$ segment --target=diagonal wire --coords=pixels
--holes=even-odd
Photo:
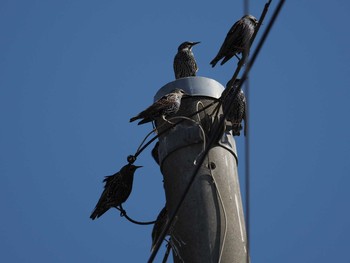
[[[240,72],[240,71],[244,65],[246,59],[240,59],[238,63],[237,67],[233,75],[226,85],[226,89],[227,89],[222,95],[219,102],[214,111],[216,112],[216,117],[217,117],[219,113],[219,109],[226,98],[226,96],[231,92],[229,91],[235,88],[234,84]],[[272,0],[269,0],[265,5],[265,6],[258,21],[259,21],[250,40],[250,42],[246,49],[250,50],[251,47],[258,33],[266,15],[268,10],[268,8]],[[245,8],[245,14],[248,14],[248,11],[246,11],[247,7],[245,5],[244,10]],[[249,54],[249,51],[245,53]]]
[[[139,147],[136,152],[134,156],[129,156],[134,158],[133,161],[136,160],[137,156],[155,140],[161,135],[165,133],[172,128],[178,124],[179,124],[185,120],[181,120],[171,125],[148,141],[144,146],[143,144],[146,139],[154,130],[148,134]],[[256,36],[265,17],[268,10],[268,8],[272,0],[269,0],[265,5],[264,9],[260,17],[259,22],[257,26],[251,39],[249,47],[252,45]],[[237,77],[240,71],[243,66],[244,62],[243,60],[240,60],[236,69],[231,79],[227,84],[227,88],[231,89],[233,88],[233,84]],[[214,112],[217,111],[217,114],[222,102],[225,98],[224,97],[219,100],[220,101],[215,101],[207,105],[203,108],[202,109],[195,112],[188,116],[186,117],[191,117],[201,112],[215,104],[217,104],[215,110],[214,108]],[[229,92],[225,93],[229,95]]]
[[[210,137],[208,143],[204,152],[199,158],[198,165],[196,166],[188,184],[177,205],[173,213],[169,216],[169,220],[161,232],[148,260],[148,263],[152,263],[154,259],[159,250],[160,246],[161,245],[166,234],[174,220],[188,193],[205,158],[209,151],[216,142],[220,139],[221,133],[219,128],[224,125],[225,117],[230,109],[226,108],[223,114],[223,118],[220,119],[215,133]],[[246,79],[248,74],[256,59],[276,19],[285,1],[286,0],[280,0],[280,1],[267,27],[256,48],[252,57],[248,62],[240,83],[233,93],[233,99],[237,94],[239,89]]]
[[[249,263],[250,259],[250,127],[249,123],[250,119],[250,93],[249,78],[248,74],[245,84],[245,95],[246,99],[245,114],[245,129],[246,133],[244,146],[245,150],[245,185],[245,211],[246,233],[246,247],[247,251],[246,262]],[[247,49],[251,46],[262,23],[264,16],[267,12],[268,7],[271,2],[271,0],[265,5],[264,11],[259,20],[257,31],[256,29],[252,38],[250,44]],[[244,14],[249,14],[249,0],[245,0],[243,5]],[[247,53],[249,58],[249,52],[245,52]]]

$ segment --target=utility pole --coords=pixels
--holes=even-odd
[[[220,141],[211,148],[199,170],[194,182],[187,195],[170,229],[172,241],[176,251],[173,255],[175,263],[185,262],[198,263],[214,262],[229,263],[244,263],[249,262],[249,256],[247,250],[247,238],[238,176],[237,167],[238,160],[235,142],[231,133],[222,131],[223,135]],[[206,141],[205,137],[210,131],[212,120],[211,115],[215,105],[191,117],[193,121],[185,120],[163,134],[159,138],[159,147],[158,151],[161,168],[164,179],[164,184],[168,213],[172,214],[190,180]],[[176,88],[183,89],[189,96],[182,99],[180,110],[175,118],[167,118],[173,123],[178,122],[184,116],[189,116],[219,98],[224,89],[222,85],[215,80],[203,77],[188,77],[171,82],[162,87],[155,96],[155,101]],[[156,123],[158,133],[164,130],[170,125],[159,118]],[[220,108],[219,115],[223,113]]]

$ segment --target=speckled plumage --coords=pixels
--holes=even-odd
[[[237,54],[242,53],[242,59],[244,59],[248,56],[249,52],[248,48],[249,48],[251,38],[253,34],[258,23],[257,19],[251,15],[245,15],[232,26],[227,35],[218,53],[214,59],[210,63],[214,68],[219,60],[223,59],[220,64],[223,65],[230,59]]]
[[[222,95],[223,99],[224,97],[223,104],[223,108],[224,112],[228,107],[231,107],[231,109],[226,117],[226,120],[231,122],[232,124],[232,132],[233,136],[239,136],[242,129],[242,122],[244,119],[244,135],[246,135],[246,127],[247,123],[246,120],[246,98],[242,90],[243,89],[240,89],[235,97],[233,97],[233,95],[234,89],[225,89]],[[237,79],[234,83],[234,88],[237,88],[239,84],[240,79]]]
[[[193,76],[196,76],[196,72],[198,71],[198,67],[192,51],[192,47],[201,42],[190,42],[186,41],[179,46],[177,54],[175,55],[173,65],[175,77],[176,79]]]
[[[95,208],[90,217],[93,220],[101,216],[112,207],[118,207],[127,200],[132,190],[133,181],[135,170],[142,166],[137,166],[130,164],[126,164],[128,165],[123,166],[120,171],[110,176],[106,176],[103,182],[105,182],[104,190]]]
[[[136,116],[130,119],[130,123],[138,119],[142,119],[138,124],[138,125],[153,121],[157,118],[161,116],[164,120],[166,116],[170,116],[176,114],[180,108],[182,96],[186,93],[181,89],[175,89],[174,91],[165,95],[146,109],[140,113]]]

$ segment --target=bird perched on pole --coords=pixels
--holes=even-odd
[[[153,249],[161,233],[168,221],[168,214],[166,206],[164,206],[164,207],[160,212],[157,217],[156,221],[152,230],[152,235],[151,233],[152,239],[152,246],[151,250]]]
[[[138,119],[142,119],[138,124],[138,125],[153,121],[157,118],[160,117],[164,120],[168,122],[165,117],[173,115],[177,113],[180,107],[182,98],[185,93],[182,89],[175,89],[174,91],[165,95],[155,102],[153,104],[143,111],[136,116],[130,119],[130,123]]]
[[[247,111],[246,98],[241,88],[238,92],[236,96],[234,96],[234,90],[237,89],[240,83],[240,79],[236,79],[234,83],[233,88],[227,88],[223,91],[222,96],[223,100],[222,104],[224,113],[229,107],[229,111],[226,117],[227,121],[231,122],[232,126],[231,127],[233,136],[239,136],[242,129],[242,122],[244,119],[244,134],[246,137],[247,127]]]
[[[227,35],[218,53],[214,59],[210,63],[214,68],[217,62],[223,58],[221,65],[225,64],[227,61],[238,54],[242,53],[242,59],[246,60],[245,59],[249,54],[250,42],[253,35],[256,27],[258,23],[258,21],[254,16],[250,15],[245,15],[232,26]]]
[[[176,80],[177,79],[187,77],[196,76],[196,72],[198,71],[197,63],[196,63],[192,49],[193,46],[198,44],[201,42],[191,42],[185,41],[187,42],[183,42],[178,48],[178,51],[174,58],[173,66]]]
[[[129,163],[121,168],[119,172],[109,176],[106,176],[103,182],[105,182],[104,190],[95,208],[90,217],[93,220],[101,216],[112,207],[118,208],[119,206],[127,200],[132,190],[133,181],[135,170],[143,166],[136,166]]]

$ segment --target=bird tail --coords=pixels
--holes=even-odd
[[[220,65],[224,65],[227,61],[233,57],[233,54],[232,56],[230,55],[231,56],[226,56],[222,61],[220,64]]]
[[[149,118],[145,118],[139,122],[138,125],[139,125],[150,122],[154,119]]]
[[[137,116],[133,117],[132,117],[129,122],[132,122],[140,118]]]
[[[93,220],[100,217],[101,216],[109,209],[104,208],[96,207],[90,216],[91,219]]]
[[[212,66],[212,67],[216,67],[215,66],[220,59],[217,55],[210,63]]]

